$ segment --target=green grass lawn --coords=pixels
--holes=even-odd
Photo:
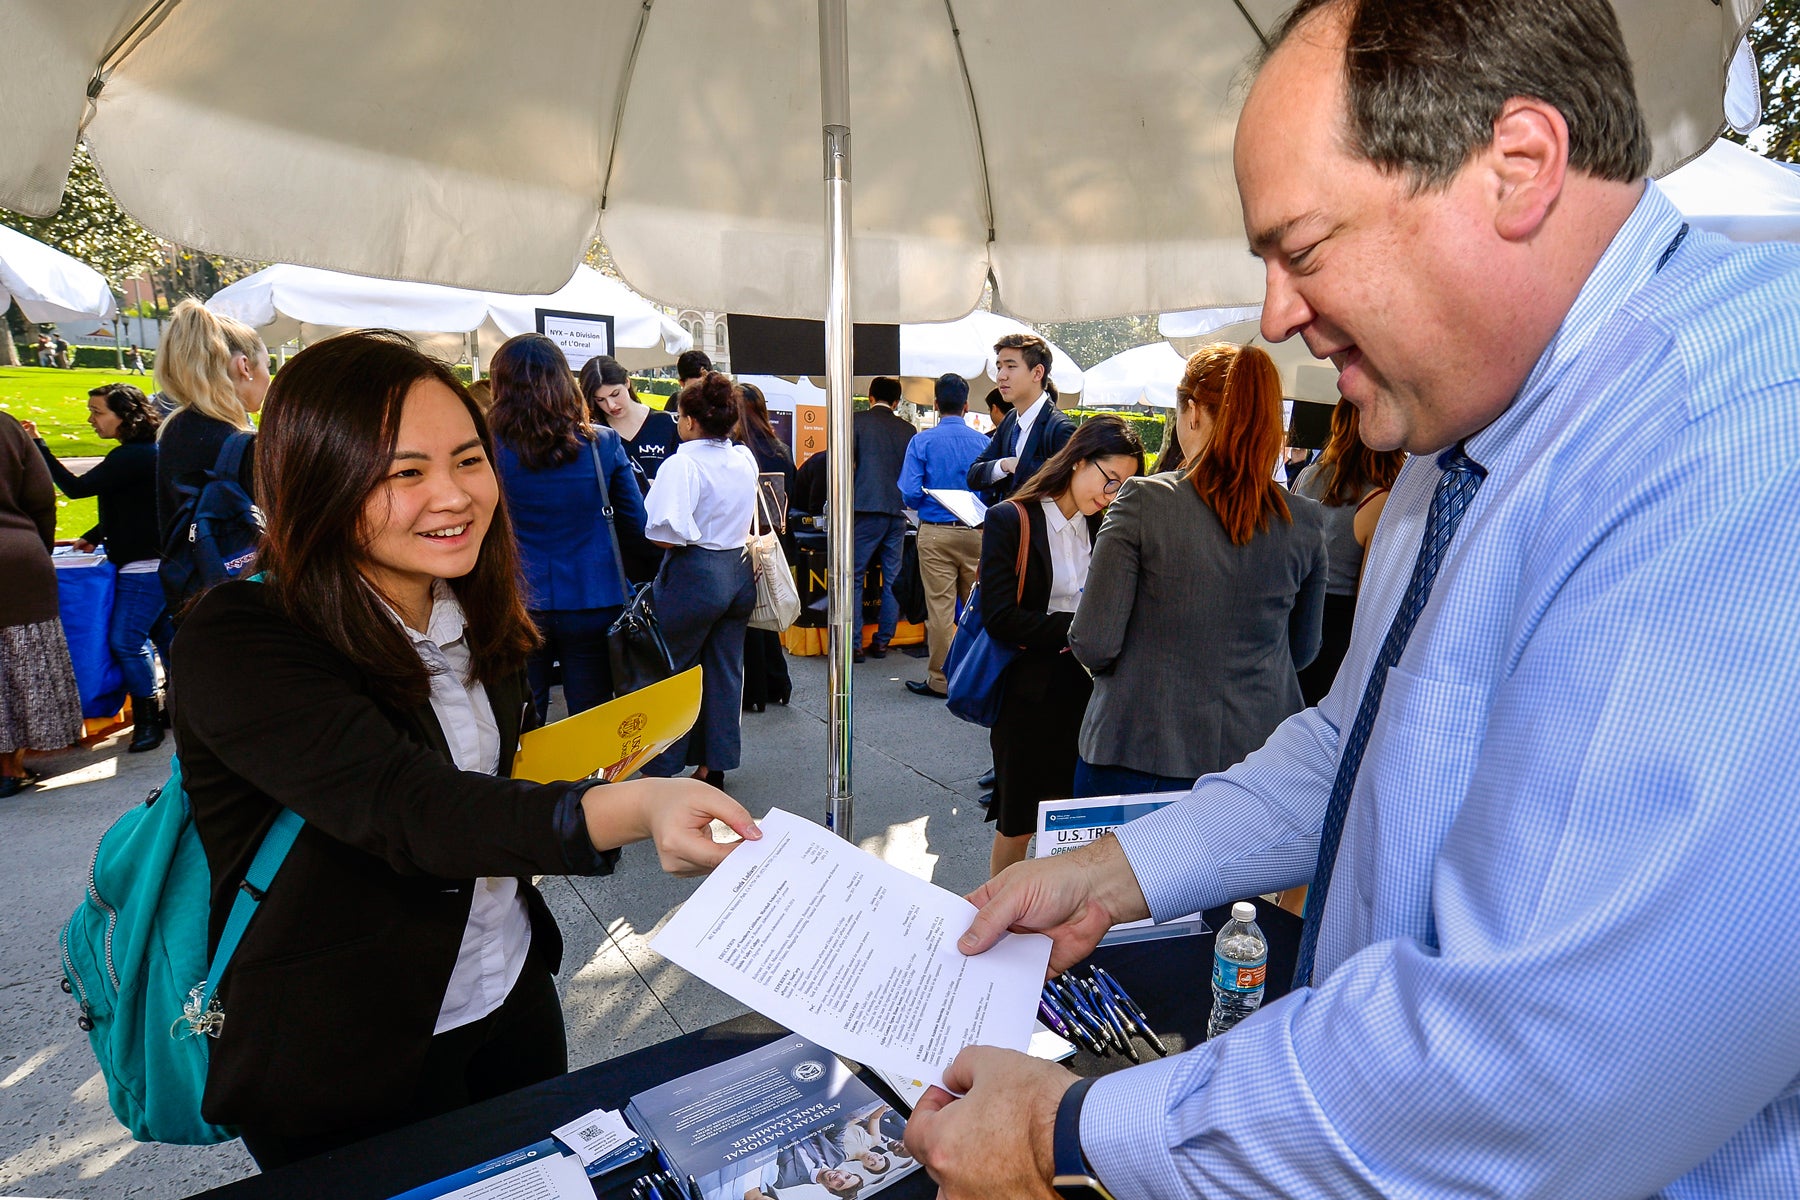
[[[33,421],[54,454],[61,458],[104,455],[118,443],[97,438],[87,423],[87,393],[90,388],[117,381],[129,382],[153,392],[154,379],[110,371],[88,370],[65,370],[35,367],[0,367],[0,409],[21,420]],[[93,526],[98,516],[95,499],[71,501],[58,495],[57,538],[73,539]]]

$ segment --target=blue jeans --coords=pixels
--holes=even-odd
[[[1089,764],[1085,759],[1078,758],[1074,777],[1073,792],[1075,798],[1167,792],[1188,791],[1193,785],[1196,779],[1162,776],[1118,766]]]
[[[860,611],[861,585],[872,562],[879,556],[881,579],[881,597],[877,630],[873,640],[875,644],[886,645],[894,635],[899,615],[899,604],[894,592],[894,586],[901,569],[907,520],[902,516],[879,513],[858,512],[855,517],[854,579],[858,581],[855,610]]]
[[[581,610],[534,611],[530,614],[545,642],[527,658],[527,678],[539,722],[547,720],[553,663],[559,662],[568,715],[585,711],[613,699],[613,686],[606,632],[622,612],[621,605]]]
[[[152,697],[156,692],[155,666],[151,646],[160,654],[167,671],[173,626],[168,616],[160,576],[155,572],[117,575],[108,637],[111,653],[119,664],[129,696]]]

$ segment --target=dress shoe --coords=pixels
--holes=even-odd
[[[947,694],[931,688],[927,682],[913,681],[905,681],[905,688],[914,695],[933,698],[941,700],[947,699]]]
[[[755,702],[746,700],[741,704],[742,711],[753,713],[763,713],[766,709],[766,703],[762,702]]]
[[[709,770],[707,774],[703,776],[697,774],[693,777],[709,785],[721,790],[725,789],[725,771]]]
[[[8,798],[35,787],[35,783],[26,778],[13,776],[2,776],[0,780],[0,799]]]
[[[153,696],[131,698],[134,723],[134,735],[126,750],[132,753],[149,751],[159,748],[164,739],[164,728],[158,700]]]
[[[987,789],[992,789],[995,785],[997,781],[997,773],[995,769],[991,768],[977,779],[978,786]]]
[[[872,642],[867,649],[866,653],[869,658],[880,659],[884,659],[887,655],[888,649],[886,643]]]
[[[984,807],[989,806],[993,800],[995,794],[991,791],[987,791],[978,797],[977,803]]]
[[[863,649],[858,648],[853,651],[852,660],[854,664],[860,664],[866,661],[866,656]]]

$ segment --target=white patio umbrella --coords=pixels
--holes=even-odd
[[[1281,377],[1284,395],[1291,398],[1302,394],[1301,376],[1310,374],[1316,379],[1320,371],[1329,372],[1334,379],[1337,373],[1333,365],[1312,355],[1298,335],[1272,345],[1262,336],[1260,326],[1262,305],[1254,305],[1187,311],[1161,315],[1158,329],[1183,359],[1207,343],[1220,341],[1259,346],[1271,355]]]
[[[50,323],[90,319],[111,320],[116,314],[116,301],[105,277],[87,264],[11,228],[0,225],[0,314],[15,300],[28,321]]]
[[[507,336],[535,330],[537,308],[614,316],[618,359],[631,369],[665,366],[693,344],[691,334],[622,284],[582,265],[560,291],[538,296],[521,296],[356,275],[279,263],[227,286],[207,301],[208,307],[252,325],[272,346],[297,338],[310,342],[346,328],[385,327],[412,333],[439,355],[455,356],[466,334],[475,334],[473,349],[479,366]]]
[[[648,297],[727,311],[825,319],[832,439],[849,436],[850,319],[904,323],[948,319],[972,310],[990,276],[1006,311],[1047,321],[1256,301],[1261,281],[1244,250],[1230,162],[1237,76],[1289,0],[1037,0],[1028,6],[967,0],[837,0],[537,0],[524,12],[492,0],[317,0],[300,6],[285,0],[14,0],[0,7],[0,110],[9,114],[8,148],[0,163],[0,205],[36,213],[55,208],[74,139],[83,130],[119,201],[148,226],[181,243],[255,259],[312,263],[381,276],[533,293],[558,286],[598,231],[624,276]],[[1617,0],[1662,170],[1701,150],[1719,129],[1727,65],[1761,0]],[[848,834],[851,588],[832,588],[831,820]],[[849,456],[836,456],[829,492],[841,512],[850,493]],[[849,576],[849,537],[833,536],[832,575]],[[850,212],[852,116],[858,150],[856,219]],[[705,63],[672,88],[665,65]]]
[[[1743,241],[1800,240],[1800,176],[1786,164],[1775,162],[1722,138],[1698,158],[1661,179],[1658,184],[1693,225]]]
[[[978,309],[955,321],[901,325],[899,333],[900,375],[929,378],[953,373],[971,381],[971,389],[991,387],[996,375],[994,344],[1002,337],[1015,333],[1038,334],[1031,326],[1005,315]],[[1070,396],[1084,392],[1084,370],[1061,347],[1051,343],[1052,362],[1049,374],[1061,395]]]
[[[1131,349],[1112,356],[1086,371],[1083,404],[1088,408],[1142,406],[1173,409],[1176,402],[1175,392],[1186,366],[1186,357],[1166,341]]]

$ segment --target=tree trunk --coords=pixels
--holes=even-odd
[[[4,337],[0,339],[0,366],[7,366],[16,367],[21,365],[10,328],[3,329]]]

